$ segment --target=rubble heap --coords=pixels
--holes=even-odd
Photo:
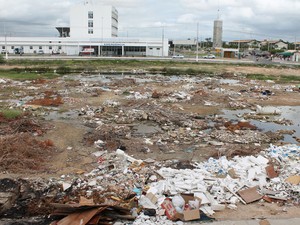
[[[100,151],[93,153],[98,162],[98,167],[91,171],[80,176],[70,175],[63,176],[59,179],[33,185],[27,183],[26,187],[31,186],[30,190],[36,189],[37,194],[21,191],[22,195],[13,195],[22,197],[12,199],[8,193],[13,193],[21,190],[16,181],[1,180],[1,184],[9,182],[16,184],[7,189],[2,188],[1,208],[4,215],[9,215],[10,211],[24,205],[31,206],[36,205],[36,208],[30,208],[31,212],[48,213],[54,208],[51,213],[53,219],[61,218],[57,224],[74,224],[83,219],[84,224],[112,224],[117,220],[134,220],[133,224],[162,224],[162,221],[169,221],[165,224],[171,224],[175,221],[180,220],[187,221],[191,220],[212,219],[216,210],[236,209],[240,203],[247,204],[257,201],[278,202],[296,205],[300,205],[300,181],[299,172],[300,146],[295,145],[275,146],[271,145],[268,149],[255,156],[236,156],[229,161],[225,156],[218,159],[211,158],[205,162],[200,163],[194,162],[194,169],[173,169],[153,160],[138,160],[128,155],[123,151],[119,149],[114,153]],[[8,205],[13,206],[12,208],[2,209]]]

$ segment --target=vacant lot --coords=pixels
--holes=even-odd
[[[76,177],[88,172],[99,166],[99,157],[95,157],[95,152],[113,152],[120,149],[137,159],[146,160],[150,158],[159,164],[180,169],[192,167],[192,163],[206,161],[211,157],[218,158],[225,155],[229,160],[235,156],[255,155],[271,145],[281,145],[287,142],[297,143],[300,138],[299,131],[295,130],[299,122],[290,117],[288,107],[297,112],[300,101],[300,67],[221,64],[205,64],[182,62],[165,62],[117,60],[91,61],[12,61],[0,67],[0,114],[1,142],[0,165],[2,178],[48,178],[65,176]],[[248,218],[257,216],[257,204],[259,204],[261,217],[270,217],[299,216],[299,211],[294,208],[286,212],[279,205],[263,207],[259,202],[251,205],[241,207],[237,213],[220,213],[215,217],[225,219]],[[283,107],[285,111],[278,117],[271,115],[256,115],[257,107]],[[241,211],[249,210],[247,216]],[[264,121],[263,125],[254,121]]]

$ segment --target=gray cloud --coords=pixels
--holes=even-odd
[[[259,39],[270,38],[275,39],[282,38],[282,39],[294,41],[295,37],[300,37],[300,23],[298,23],[300,16],[298,12],[300,8],[300,0],[163,0],[93,0],[93,2],[101,2],[114,5],[119,11],[119,36],[156,37],[161,37],[163,30],[166,37],[171,39],[196,38],[196,25],[199,23],[199,33],[201,38],[212,37],[213,21],[218,15],[218,9],[220,9],[219,17],[223,20],[224,40],[229,40],[242,38],[247,39],[254,38]],[[8,34],[19,36],[57,36],[55,26],[67,26],[69,23],[69,9],[72,4],[78,4],[84,0],[16,0],[12,1],[0,0],[0,21]],[[4,29],[0,28],[0,35],[4,33]]]

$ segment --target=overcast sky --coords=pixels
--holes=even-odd
[[[138,37],[161,37],[163,32],[166,38],[173,39],[192,39],[197,37],[197,22],[199,25],[199,40],[212,37],[213,31],[213,22],[218,16],[218,9],[220,9],[220,17],[223,21],[223,41],[227,41],[241,39],[281,39],[293,42],[295,40],[300,41],[300,0],[91,0],[94,2],[101,2],[115,6],[119,13],[119,36]],[[84,2],[81,0],[0,0],[0,22],[2,26],[0,30],[0,35],[3,36],[5,30],[8,35],[13,36],[58,36],[55,26],[69,26],[69,10],[71,5]]]

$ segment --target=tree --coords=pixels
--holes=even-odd
[[[207,42],[207,46],[205,47],[211,47],[211,38],[209,37],[210,38],[205,38],[206,42]]]

